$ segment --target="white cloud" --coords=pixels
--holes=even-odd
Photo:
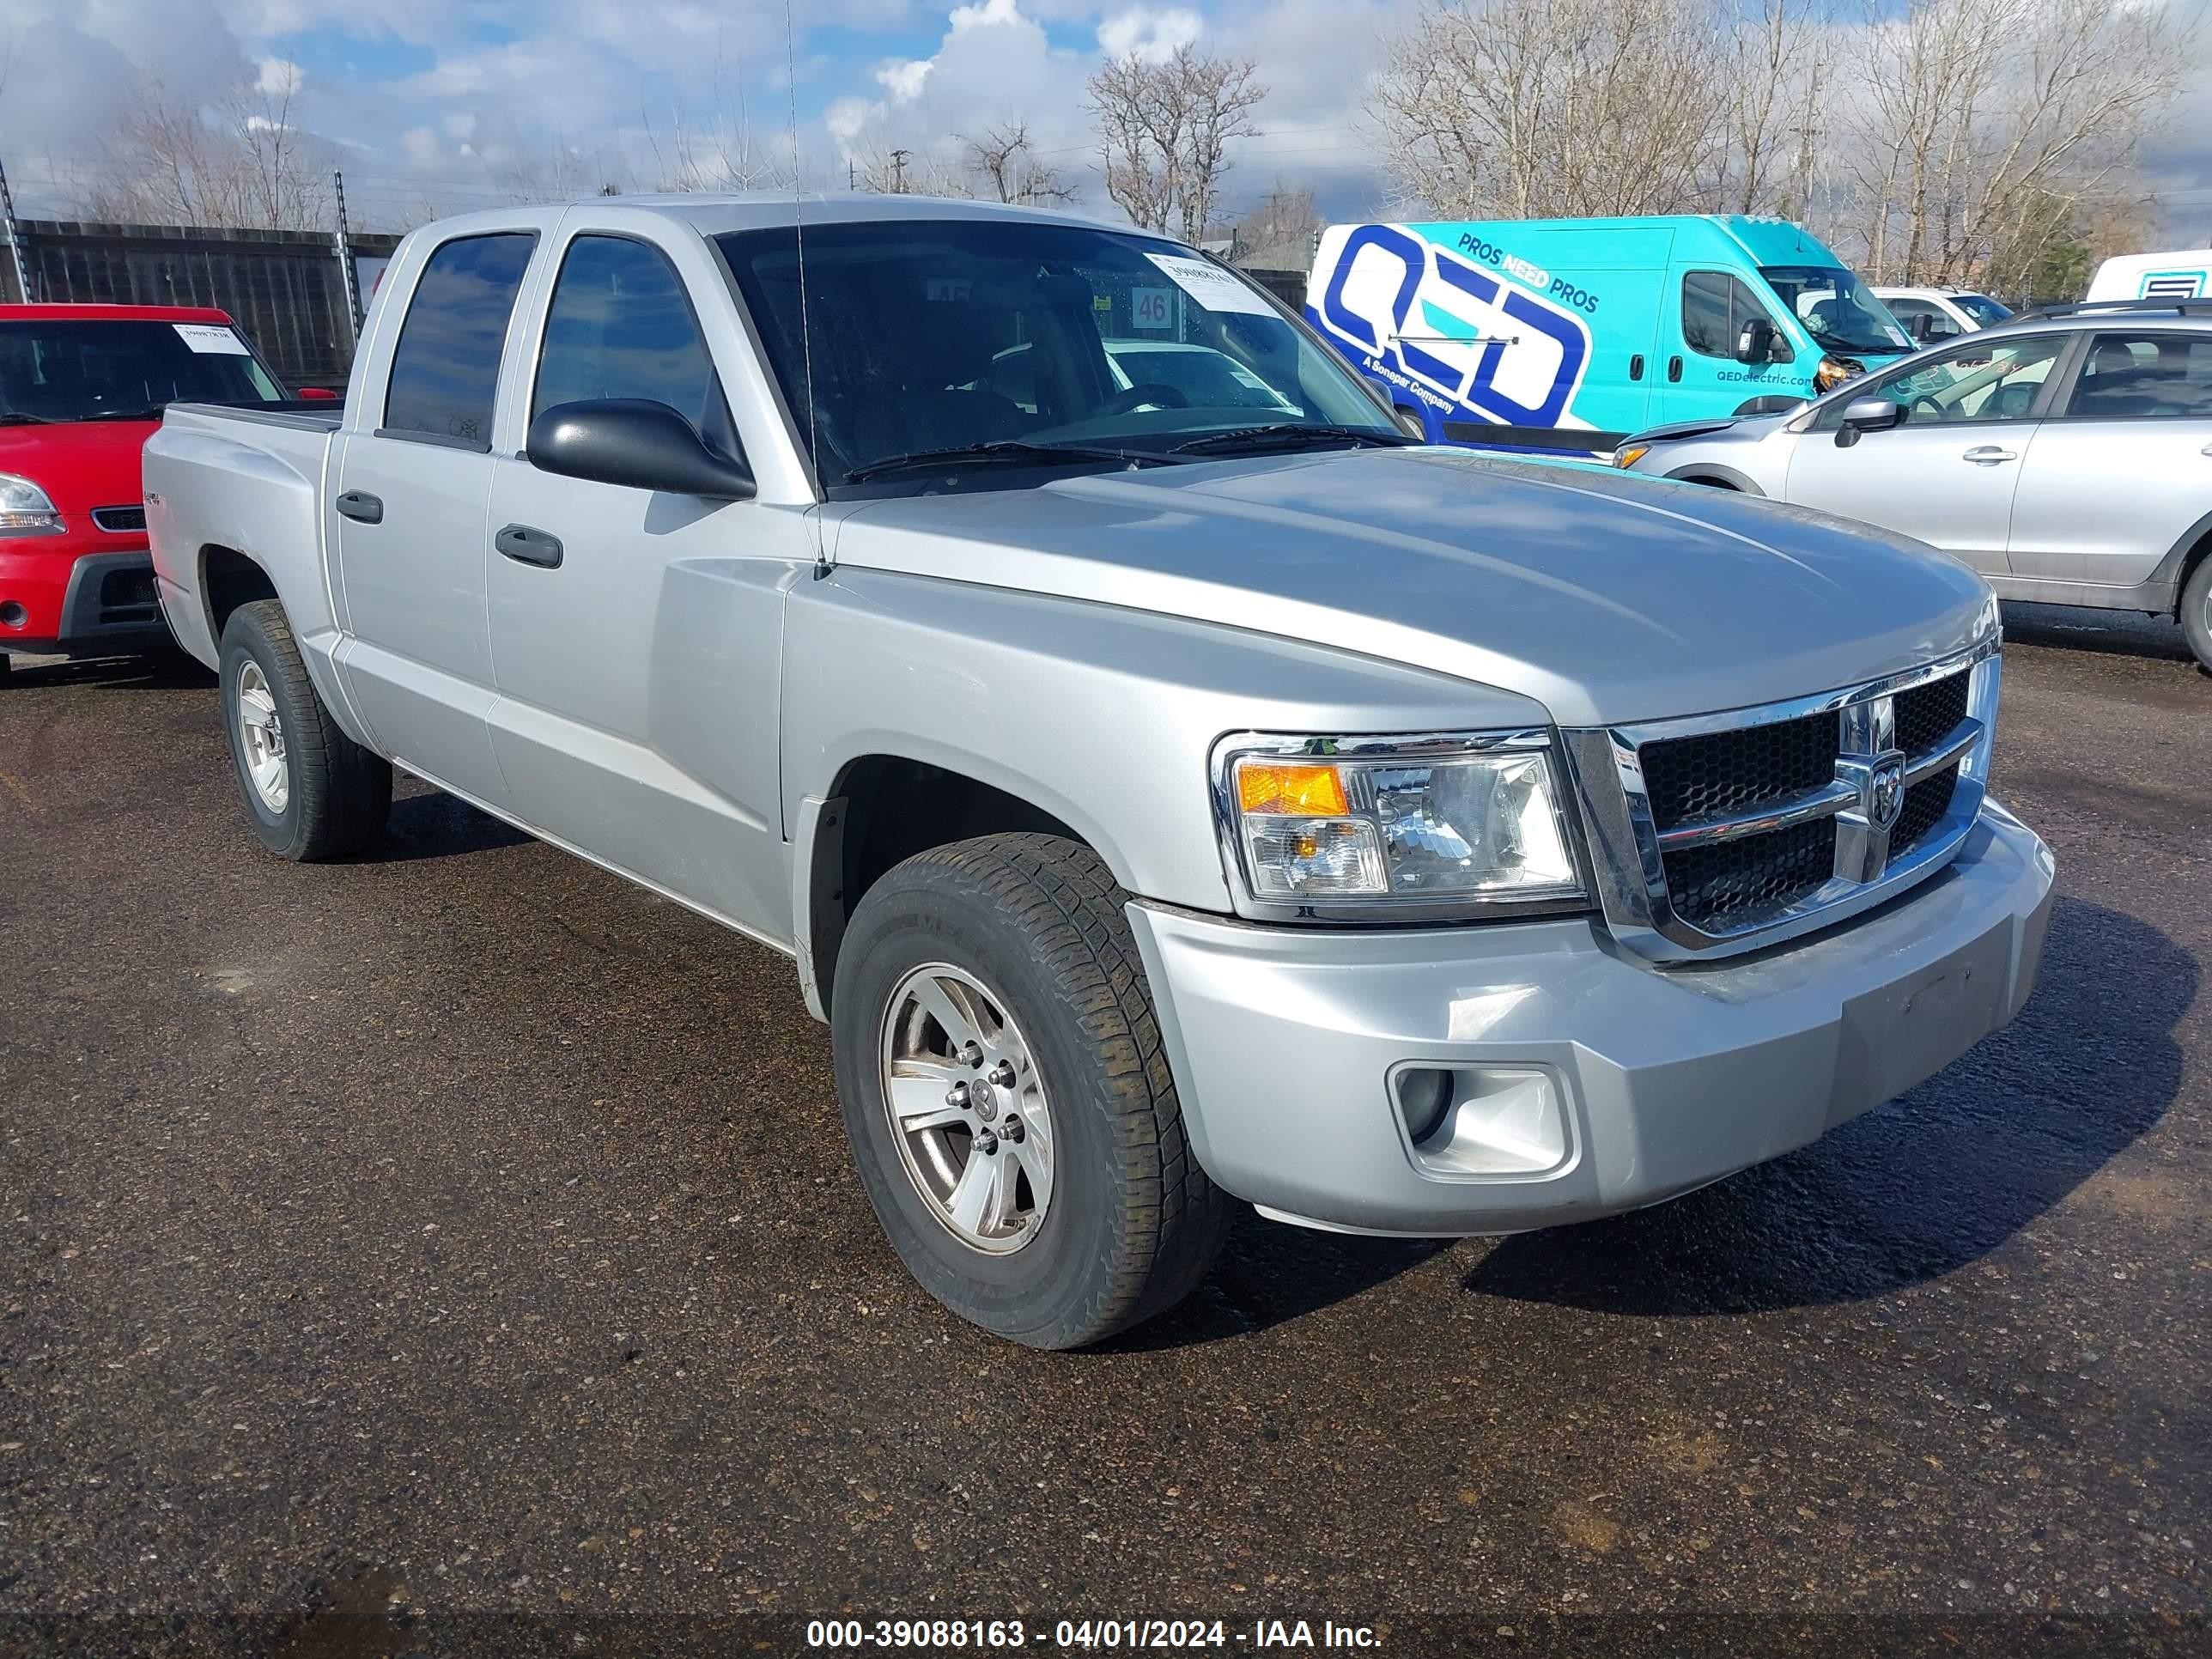
[[[1171,57],[1179,48],[1197,42],[1203,25],[1198,13],[1188,8],[1157,9],[1139,5],[1116,14],[1101,23],[1096,33],[1099,47],[1107,57],[1118,59],[1133,54],[1146,61],[1159,62]]]
[[[258,58],[255,89],[264,95],[279,99],[299,96],[304,83],[304,74],[298,64],[276,56]]]
[[[910,102],[919,97],[934,65],[933,60],[903,60],[884,65],[875,71],[874,79],[888,90],[895,102]]]

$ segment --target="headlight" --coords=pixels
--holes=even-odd
[[[1581,898],[1583,890],[1553,774],[1547,734],[1533,732],[1389,738],[1234,736],[1217,745],[1213,770],[1226,847],[1253,907],[1261,914],[1376,921],[1476,914],[1493,905],[1562,906]]]
[[[1622,469],[1628,469],[1649,452],[1650,445],[1624,445],[1616,450],[1613,459],[1614,466]]]
[[[1814,382],[1816,392],[1824,393],[1841,386],[1863,371],[1863,367],[1844,360],[1824,355],[1816,366]]]
[[[14,475],[0,474],[0,536],[59,534],[64,527],[58,510],[44,490],[27,479]]]

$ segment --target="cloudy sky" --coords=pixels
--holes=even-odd
[[[565,151],[578,179],[599,171],[640,185],[675,152],[678,132],[747,128],[763,152],[797,139],[813,185],[842,184],[846,153],[892,143],[917,147],[1006,118],[1026,118],[1037,146],[1095,201],[1101,200],[1083,107],[1084,79],[1109,53],[1164,50],[1188,39],[1258,60],[1272,93],[1261,112],[1264,135],[1242,145],[1228,194],[1233,210],[1279,179],[1316,185],[1332,215],[1356,215],[1379,204],[1362,128],[1361,89],[1382,35],[1412,11],[1416,0],[1190,0],[1167,4],[1059,0],[0,0],[0,154],[25,212],[39,212],[100,149],[100,136],[139,76],[156,75],[176,94],[211,99],[225,88],[297,80],[307,122],[337,148],[358,219],[503,200],[520,166]],[[2199,70],[2191,96],[2155,149],[2166,226],[2176,237],[2212,240],[2212,76]],[[2142,0],[2203,10],[2208,0]]]

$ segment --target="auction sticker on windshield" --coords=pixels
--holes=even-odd
[[[222,325],[174,324],[173,328],[191,351],[201,354],[251,356],[249,349],[242,339],[230,329]]]
[[[1146,258],[1208,311],[1273,316],[1274,312],[1266,299],[1230,272],[1195,258],[1147,252]]]

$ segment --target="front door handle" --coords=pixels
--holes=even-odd
[[[563,546],[558,538],[530,526],[511,524],[499,530],[495,538],[495,550],[511,560],[545,568],[557,568],[562,564]]]
[[[364,491],[351,490],[341,494],[336,500],[335,506],[339,514],[347,519],[367,525],[380,524],[383,520],[384,506],[380,497]]]
[[[1632,354],[1629,362],[1628,378],[1632,381],[1640,381],[1644,376],[1645,363],[1644,356],[1641,354]]]
[[[1667,371],[1667,377],[1669,382],[1680,382],[1682,377],[1683,368],[1683,359],[1679,356],[1669,356]]]
[[[1965,451],[1962,459],[1978,465],[1988,466],[2013,461],[2018,459],[2015,453],[1996,446],[1981,446]]]
[[[2212,443],[2208,443],[2200,450],[2200,453],[2207,457],[2212,457]],[[158,497],[149,495],[148,499],[158,501]]]

